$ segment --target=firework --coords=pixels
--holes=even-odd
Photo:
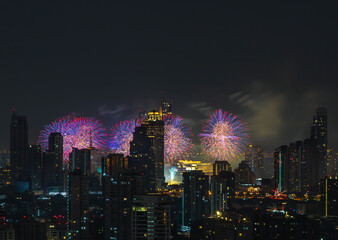
[[[67,163],[69,158],[69,154],[72,150],[73,147],[80,149],[91,147],[95,148],[100,149],[104,148],[106,144],[106,131],[101,122],[93,117],[84,117],[66,116],[55,121],[50,124],[46,125],[40,133],[38,142],[44,150],[47,150],[48,146],[49,135],[54,132],[59,132],[63,137],[63,153],[64,163]]]
[[[205,124],[202,129],[203,133],[200,134],[203,152],[213,158],[220,160],[232,160],[241,154],[247,143],[248,137],[248,131],[247,124],[241,120],[238,116],[230,113],[224,112],[220,109],[215,112]]]
[[[175,160],[182,159],[188,155],[192,147],[192,142],[190,138],[191,134],[190,129],[184,126],[184,121],[180,116],[172,115],[168,115],[163,119],[165,124],[164,142],[164,146],[165,154],[164,153],[166,163],[173,163]]]
[[[272,190],[274,193],[275,194],[270,197],[271,199],[282,200],[288,197],[287,196],[285,193],[287,191],[284,191],[280,192],[278,187],[276,190]]]
[[[111,131],[111,136],[109,144],[109,147],[113,153],[121,153],[125,155],[126,156],[130,154],[130,142],[132,141],[133,137],[133,131],[134,133],[136,127],[140,126],[140,123],[138,119],[137,120],[125,121],[121,122],[113,127]]]

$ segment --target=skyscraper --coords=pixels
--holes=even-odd
[[[320,165],[319,156],[319,151],[316,145],[315,139],[313,138],[308,138],[303,141],[303,145],[305,153],[305,170],[303,176],[302,174],[302,179],[303,187],[306,192],[311,191],[309,192],[318,193],[319,191],[319,186],[318,188],[319,180],[319,163]]]
[[[264,157],[263,150],[262,146],[249,144],[247,147],[245,154],[245,159],[248,163],[251,169],[254,173],[256,178],[260,178],[263,177],[263,165]]]
[[[195,170],[196,171],[184,172],[183,175],[183,182],[182,205],[182,228],[190,229],[192,224],[192,223],[200,221],[204,217],[209,216],[210,212],[209,187],[209,176],[204,174],[203,171]]]
[[[27,160],[28,138],[28,133],[27,116],[18,116],[13,109],[10,127],[10,157],[12,177],[13,180],[28,181],[28,167]]]
[[[335,177],[326,177],[320,181],[320,185],[321,203],[321,209],[322,215],[326,217],[331,216],[337,216],[338,214],[338,176],[333,176]]]
[[[105,198],[104,207],[104,220],[105,218],[104,227],[104,232],[105,240],[115,239],[122,240],[127,240],[131,239],[131,233],[130,229],[131,225],[131,220],[132,188],[131,177],[125,176],[121,173],[122,174],[115,174],[108,176],[104,176],[104,200]]]
[[[248,163],[245,160],[241,162],[238,167],[234,170],[235,176],[235,180],[237,184],[255,184],[256,182],[255,176],[250,167]]]
[[[80,169],[84,174],[89,175],[90,175],[91,165],[91,158],[90,149],[81,149],[73,148],[72,152],[69,155],[69,171],[73,171],[76,169]]]
[[[293,193],[300,192],[304,192],[304,188],[306,188],[306,184],[303,182],[306,181],[306,178],[307,171],[306,166],[306,157],[305,152],[304,145],[302,141],[298,141],[294,143],[290,143],[288,157],[287,161],[288,175],[288,191]]]
[[[103,158],[103,171],[104,175],[114,176],[118,175],[121,171],[123,169],[127,169],[128,167],[128,158],[123,155],[124,154],[118,154],[112,153]]]
[[[135,171],[128,169],[128,158],[121,154],[110,154],[103,160],[103,170],[104,168],[103,181],[104,184],[103,189],[105,202],[104,203],[104,231],[105,239],[109,240],[112,239],[127,240],[131,239],[131,233],[130,229],[131,223],[131,213],[132,209],[131,207],[133,194],[145,194],[144,181],[145,176]]]
[[[133,135],[133,139],[130,144],[130,149],[129,168],[136,170],[140,172],[145,175],[146,180],[145,187],[147,190],[147,192],[155,192],[156,188],[155,187],[155,170],[154,155],[154,151],[152,147],[152,140],[148,136],[146,127],[136,127]]]
[[[56,153],[56,157],[58,165],[58,166],[62,171],[63,167],[63,138],[61,134],[62,133],[54,132],[50,134],[48,143],[49,145],[48,150]]]
[[[213,165],[213,175],[218,175],[219,172],[224,171],[231,171],[231,164],[227,161],[215,161]]]
[[[132,240],[144,239],[155,240],[169,240],[171,236],[170,230],[171,228],[170,205],[169,199],[167,195],[157,194],[149,194],[147,195],[137,195],[133,198],[132,205],[132,225],[131,223]]]
[[[49,139],[48,146],[48,150],[55,153],[56,163],[56,168],[57,180],[60,187],[64,186],[63,185],[63,180],[64,176],[63,171],[63,138],[61,134],[62,133],[54,132],[50,134]]]
[[[328,149],[327,152],[327,175],[330,176],[336,176],[337,174],[337,157],[338,157],[337,153],[332,151],[332,149]]]
[[[47,193],[51,191],[59,191],[60,187],[58,175],[58,165],[56,155],[56,153],[51,151],[45,151],[47,152],[43,152],[43,188],[45,193]]]
[[[28,151],[29,172],[30,180],[30,189],[33,190],[38,190],[42,188],[42,150],[40,145],[30,145]]]
[[[160,108],[160,114],[162,118],[167,116],[168,115],[172,115],[173,111],[172,113],[172,103],[167,100],[164,100],[161,105]]]
[[[327,108],[322,107],[318,107],[316,110],[316,114],[313,118],[313,126],[312,128],[311,137],[315,139],[317,147],[319,151],[319,160],[320,162],[318,170],[319,170],[319,178],[321,179],[325,177],[326,176],[327,154],[327,149],[328,141],[327,143],[328,129],[328,125]]]
[[[88,176],[84,174],[81,170],[77,169],[68,174],[68,186],[67,209],[67,239],[74,240],[85,240],[89,239],[89,218],[88,214],[89,208],[89,199],[88,180]]]
[[[218,175],[213,175],[211,178],[211,215],[215,215],[217,211],[222,212],[224,212],[230,208],[233,201],[234,196],[235,180],[235,176],[233,172],[229,171],[222,171],[217,174]]]
[[[274,175],[275,187],[279,189],[279,191],[288,191],[288,148],[285,144],[275,150],[274,155]]]
[[[146,128],[146,135],[150,138],[151,142],[151,147],[153,151],[154,161],[154,167],[155,185],[155,189],[159,189],[162,188],[165,181],[164,172],[164,123],[161,119],[160,115],[156,110],[149,112],[148,117],[145,121],[142,122],[141,126]]]

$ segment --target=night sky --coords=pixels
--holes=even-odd
[[[135,117],[140,107],[145,110],[157,108],[163,99],[174,100],[174,112],[181,115],[197,135],[208,116],[219,108],[242,116],[248,123],[251,130],[251,142],[263,145],[268,152],[280,145],[308,137],[316,105],[328,107],[329,117],[329,147],[338,150],[338,113],[337,109],[338,91],[338,18],[336,1],[300,1],[278,5],[273,1],[261,5],[256,1],[236,1],[237,5],[207,1],[122,1],[77,1],[47,1],[35,2],[5,0],[0,3],[0,82],[0,149],[9,148],[9,127],[12,108],[28,117],[30,143],[35,143],[42,127],[60,116],[72,114],[97,116],[109,130],[114,123]]]

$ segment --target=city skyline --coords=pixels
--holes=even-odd
[[[194,135],[202,129],[202,124],[212,112],[220,108],[243,117],[251,129],[252,142],[261,144],[271,151],[277,146],[289,141],[303,139],[311,126],[311,117],[316,106],[328,106],[330,122],[329,146],[338,146],[338,127],[331,123],[338,122],[338,113],[334,110],[338,97],[335,93],[337,75],[337,32],[333,31],[337,17],[330,5],[300,4],[262,5],[251,3],[247,5],[219,3],[181,3],[174,1],[168,3],[135,3],[134,8],[122,3],[95,4],[84,1],[79,6],[45,3],[38,5],[24,3],[20,8],[14,3],[9,3],[0,11],[5,23],[0,41],[2,47],[0,79],[4,80],[0,92],[0,110],[3,116],[0,120],[0,146],[7,149],[9,134],[7,128],[12,108],[16,108],[19,113],[28,116],[30,143],[35,142],[42,126],[58,118],[72,113],[95,116],[109,128],[121,120],[133,118],[140,108],[150,109],[163,99],[174,100],[174,111],[180,114],[195,131]]]

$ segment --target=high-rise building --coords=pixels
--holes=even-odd
[[[155,184],[155,189],[161,189],[163,186],[165,181],[164,172],[164,123],[161,119],[159,112],[155,111],[151,111],[148,115],[148,118],[142,122],[141,126],[146,128],[146,133],[151,141],[151,147],[153,151],[154,168]]]
[[[131,223],[131,215],[132,193],[132,186],[131,182],[132,180],[129,176],[125,176],[118,174],[117,175],[105,176],[103,182],[104,180],[104,200],[105,198],[104,207],[104,216],[105,220],[104,225],[105,225],[104,230],[105,240],[113,239],[126,240],[131,239],[131,233],[130,229]]]
[[[27,116],[18,116],[13,109],[10,127],[10,152],[11,172],[14,180],[27,181],[28,179],[28,165],[27,160],[28,138],[28,133]]]
[[[61,216],[57,216],[55,215],[50,222],[47,223],[47,240],[62,240],[66,239],[67,233],[67,225],[65,217],[60,215]]]
[[[245,154],[245,159],[248,163],[251,169],[254,173],[256,178],[262,178],[263,176],[263,165],[264,157],[263,150],[262,146],[249,144],[247,147]]]
[[[104,239],[112,239],[127,240],[131,239],[131,233],[130,229],[131,223],[131,210],[132,212],[131,204],[133,195],[138,194],[145,194],[144,180],[145,176],[136,171],[128,169],[128,159],[122,154],[110,154],[104,159],[103,164],[104,173],[103,176],[103,189],[105,202],[104,203]]]
[[[105,154],[104,153],[102,150],[92,147],[90,148],[91,158],[91,167],[90,171],[92,174],[98,173],[96,174],[102,173],[102,163],[101,161]]]
[[[336,176],[337,174],[337,160],[338,156],[337,153],[332,151],[332,149],[328,149],[327,152],[327,175],[330,176]]]
[[[161,105],[160,108],[160,114],[162,118],[163,118],[169,115],[172,115],[172,103],[170,101],[166,100],[164,100]]]
[[[235,182],[238,184],[255,184],[256,182],[255,176],[246,160],[243,160],[239,165],[234,171],[235,175]]]
[[[187,229],[188,231],[191,227],[192,223],[202,220],[202,218],[210,215],[209,185],[209,176],[204,174],[203,171],[194,170],[196,171],[192,171],[183,173],[183,182],[182,205],[182,230]]]
[[[170,203],[168,196],[160,194],[151,194],[147,195],[138,195],[134,196],[132,203],[132,225],[131,223],[132,240],[144,239],[155,240],[169,240],[171,235],[170,229],[171,229]]]
[[[231,171],[231,164],[227,161],[215,161],[213,165],[213,175],[217,175],[220,173],[218,172],[225,171]]]
[[[133,139],[130,145],[130,149],[129,168],[136,170],[140,172],[145,175],[146,181],[145,186],[148,192],[155,192],[156,188],[155,187],[155,172],[154,155],[154,151],[152,147],[152,141],[148,135],[147,136],[147,131],[146,127],[135,127],[135,131],[133,134]]]
[[[328,176],[323,179],[321,179],[320,184],[321,204],[321,209],[322,215],[326,217],[331,216],[338,216],[338,176],[330,177],[329,178]]]
[[[275,187],[279,189],[279,191],[288,191],[288,148],[285,144],[275,150],[274,155],[274,175]]]
[[[121,170],[123,169],[127,169],[128,167],[128,158],[123,155],[124,154],[118,154],[112,153],[103,158],[103,174],[106,175],[113,176],[118,175]]]
[[[88,176],[84,174],[82,170],[76,169],[68,174],[68,187],[67,210],[67,239],[74,240],[85,240],[89,239],[89,218],[88,214],[89,208],[89,203]]]
[[[48,143],[49,145],[48,150],[51,151],[55,152],[56,156],[56,160],[58,164],[58,168],[59,168],[61,172],[63,168],[63,138],[60,132],[54,132],[50,134]]]
[[[319,151],[316,145],[315,139],[313,138],[308,138],[303,141],[303,144],[305,152],[305,167],[306,169],[302,177],[303,186],[305,191],[308,192],[318,193],[319,191],[319,170],[318,172],[320,162],[319,159]]]
[[[328,125],[327,108],[322,107],[318,107],[316,110],[316,114],[313,118],[313,125],[311,135],[311,137],[315,139],[317,147],[319,151],[319,160],[320,162],[318,170],[319,170],[319,178],[321,179],[325,177],[326,176],[327,154],[328,140],[327,142],[328,136]]]
[[[72,152],[69,155],[69,171],[73,171],[76,169],[80,169],[84,174],[89,175],[90,175],[91,165],[91,156],[90,149],[81,149],[73,148]]]
[[[290,143],[290,145],[288,149],[289,150],[287,162],[288,174],[288,188],[287,186],[288,191],[294,193],[301,192],[305,192],[306,187],[307,171],[306,166],[306,157],[304,145],[302,141],[298,141],[294,143]]]
[[[28,151],[29,172],[30,180],[30,189],[33,190],[37,190],[42,189],[42,150],[40,145],[30,145]]]
[[[214,215],[218,212],[224,212],[228,210],[231,206],[234,198],[235,178],[235,176],[233,172],[229,171],[222,171],[217,174],[218,175],[213,175],[211,178],[211,214]]]
[[[58,176],[58,164],[56,158],[56,153],[51,151],[45,151],[47,152],[43,152],[43,188],[45,193],[52,192],[50,191],[55,191],[55,192],[60,190],[60,188]]]

